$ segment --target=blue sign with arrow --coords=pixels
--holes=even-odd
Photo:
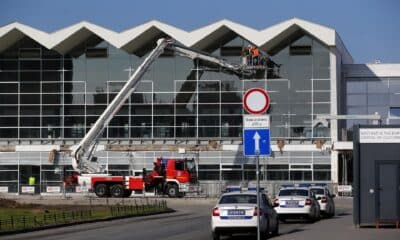
[[[244,151],[243,149],[244,156],[269,156],[270,154],[270,131],[268,128],[252,129],[244,129],[243,132],[243,145]]]

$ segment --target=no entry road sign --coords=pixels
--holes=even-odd
[[[264,89],[258,88],[252,88],[246,92],[243,99],[243,103],[244,107],[248,113],[253,114],[261,114],[268,110],[270,103],[270,99],[268,94]]]

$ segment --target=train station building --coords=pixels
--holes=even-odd
[[[143,78],[138,88],[106,128],[96,150],[99,163],[105,166],[108,173],[126,175],[142,172],[142,168],[151,168],[156,157],[193,158],[197,161],[198,175],[204,194],[212,194],[224,184],[254,181],[256,177],[254,159],[243,157],[242,136],[243,115],[247,114],[242,105],[243,94],[248,90],[257,87],[265,89],[271,98],[271,105],[268,111],[271,122],[271,156],[260,158],[262,183],[319,182],[346,185],[352,183],[352,124],[400,124],[400,64],[355,64],[351,55],[335,29],[297,18],[293,18],[264,29],[255,29],[227,20],[222,20],[191,31],[186,31],[159,21],[151,21],[119,33],[88,22],[81,22],[49,34],[21,23],[13,23],[0,27],[0,192],[27,193],[26,186],[34,186],[34,193],[60,192],[63,177],[72,172],[69,148],[78,143],[155,45],[158,38],[166,37],[174,39],[180,44],[221,58],[235,64],[246,64],[253,72],[252,76],[231,74],[222,68],[166,52],[157,59]],[[248,62],[242,53],[250,44],[257,47],[265,61]],[[56,158],[49,157],[53,151],[59,152]]]

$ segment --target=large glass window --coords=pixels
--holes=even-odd
[[[289,180],[289,166],[287,165],[277,164],[271,165],[273,164],[265,166],[267,167],[267,171],[266,176],[267,176],[267,180],[277,180],[275,181],[284,180]]]
[[[396,118],[400,118],[400,107],[390,107],[390,116]]]
[[[314,173],[313,171],[314,176],[314,180],[317,181],[327,181],[331,180],[331,165],[329,164],[314,164],[313,169],[314,167]]]
[[[139,86],[112,121],[104,136],[112,138],[227,138],[240,139],[242,134],[242,116],[245,112],[242,107],[242,94],[250,88],[261,87],[268,91],[272,100],[269,112],[271,119],[272,138],[329,138],[329,129],[313,128],[312,123],[317,114],[330,114],[329,50],[304,32],[303,36],[290,37],[284,45],[271,49],[269,59],[263,59],[265,68],[256,69],[252,74],[240,75],[226,71],[219,66],[170,54],[165,54],[156,60],[140,82]],[[28,37],[24,38],[0,54],[0,103],[1,121],[4,127],[0,132],[4,133],[8,132],[16,137],[29,136],[37,138],[59,137],[68,138],[77,138],[83,136],[117,94],[128,78],[135,70],[146,56],[138,56],[116,48],[97,36],[93,35],[78,43],[63,55],[47,49]],[[223,39],[201,49],[237,64],[248,63],[243,59],[242,51],[250,43],[242,37],[232,34]],[[373,103],[372,107],[379,107],[388,102],[396,102],[395,97],[381,98],[390,82],[364,84],[363,90],[374,89],[374,96],[365,97],[362,90],[356,87],[352,88],[358,95],[353,96],[353,104]],[[367,113],[376,109],[366,108]]]
[[[395,124],[398,118],[398,111],[400,99],[400,78],[392,77],[352,77],[350,78],[346,78],[346,108],[347,114],[356,115],[370,115],[379,114],[381,117],[383,122]],[[351,140],[352,136],[352,129],[354,124],[372,124],[372,121],[362,120],[346,120],[347,134],[347,140]]]

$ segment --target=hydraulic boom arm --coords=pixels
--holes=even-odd
[[[167,48],[182,56],[194,59],[199,59],[214,64],[218,65],[231,72],[238,75],[244,73],[248,73],[239,65],[234,65],[227,62],[226,61],[213,56],[204,54],[175,44],[173,40],[169,39],[158,39],[157,45],[136,70],[113,100],[107,107],[88,132],[74,149],[71,154],[72,158],[72,165],[75,171],[82,173],[100,173],[104,171],[96,162],[92,162],[91,156],[98,139],[106,127],[114,116],[124,104],[129,97],[136,89],[142,77],[150,67],[151,65],[164,51]],[[84,159],[85,154],[88,156]]]

